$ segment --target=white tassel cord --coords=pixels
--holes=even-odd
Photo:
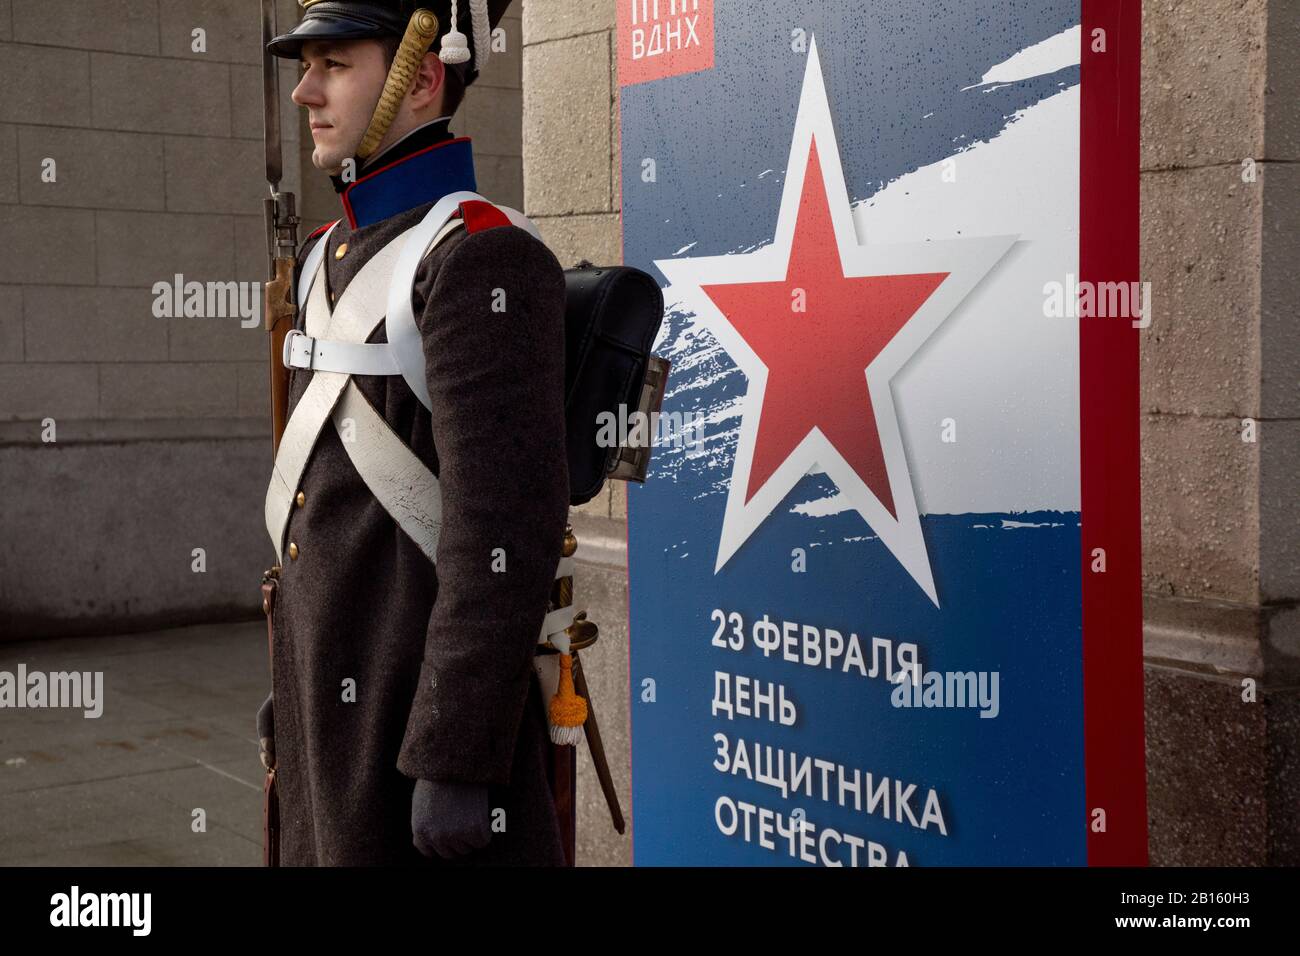
[[[459,4],[458,0],[452,0],[451,7],[451,27],[448,33],[444,35],[439,52],[439,57],[442,62],[449,64],[460,64],[469,60],[468,38],[458,28],[458,21],[457,8]]]
[[[491,40],[490,20],[488,10],[488,0],[469,0],[475,49],[475,69],[481,74],[485,68],[489,57]]]

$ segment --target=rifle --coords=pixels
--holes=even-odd
[[[264,105],[264,129],[266,173],[270,194],[264,201],[266,236],[268,252],[268,280],[264,288],[264,308],[265,328],[268,333],[273,462],[286,424],[288,399],[289,371],[282,363],[283,342],[294,321],[295,308],[290,297],[296,258],[298,223],[294,194],[278,189],[283,174],[279,106],[278,65],[266,46],[278,34],[275,0],[261,0],[261,17]],[[275,785],[275,762],[273,753],[265,758],[263,863],[267,866],[279,866],[279,819],[278,796]],[[277,564],[264,572],[262,579],[263,611],[267,618],[268,652],[273,664],[273,612],[281,567]]]

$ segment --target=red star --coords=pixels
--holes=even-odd
[[[947,272],[863,277],[843,276],[814,136],[799,207],[785,281],[702,286],[704,290],[765,365],[768,373],[745,500],[746,504],[812,429],[817,426],[892,515],[897,517],[864,370],[947,277]],[[804,311],[798,311],[798,290],[802,290]]]

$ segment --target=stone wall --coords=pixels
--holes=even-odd
[[[263,160],[258,8],[241,0],[0,0],[0,301],[0,488],[4,488],[4,533],[0,540],[0,632],[9,637],[125,630],[249,613],[256,609],[256,576],[272,552],[260,531],[259,485],[264,486],[270,455],[264,334],[231,318],[154,317],[152,285],[181,274],[187,282],[259,281],[265,273],[261,199],[266,193]],[[298,155],[297,126],[288,124],[287,155]],[[297,164],[289,162],[284,185],[298,189]],[[196,548],[203,549],[205,572],[192,570]],[[285,98],[294,70],[286,63],[281,74]],[[43,180],[50,160],[55,181]]]
[[[1152,283],[1153,321],[1142,337],[1143,547],[1150,845],[1153,864],[1295,864],[1300,861],[1300,822],[1295,795],[1300,792],[1300,571],[1298,471],[1300,443],[1300,290],[1296,267],[1300,229],[1300,6],[1286,0],[1163,2],[1144,3],[1142,111],[1142,278]],[[1243,441],[1254,421],[1257,440]]]

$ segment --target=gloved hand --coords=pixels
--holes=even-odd
[[[437,855],[444,858],[451,858],[486,846],[491,838],[488,786],[484,785],[419,779],[416,783],[412,802],[411,823],[414,845],[425,856]]]
[[[258,710],[256,721],[260,748],[260,756],[264,767],[268,769],[274,766],[274,731],[272,695],[268,694],[267,698]]]

